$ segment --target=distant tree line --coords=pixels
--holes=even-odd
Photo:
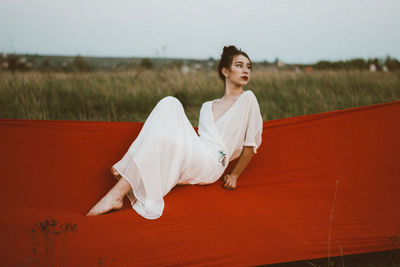
[[[139,60],[132,60],[126,59],[123,61],[117,61],[114,59],[99,59],[93,58],[89,59],[78,55],[74,57],[52,56],[27,55],[9,54],[4,54],[0,53],[0,71],[27,71],[34,70],[46,72],[46,71],[69,72],[78,72],[103,71],[118,71],[138,68],[145,69],[152,69],[154,65],[153,61],[148,58],[143,58]],[[176,61],[171,64],[176,66]]]
[[[351,69],[366,70],[370,69],[370,66],[373,65],[379,70],[385,70],[396,71],[400,70],[400,61],[394,58],[387,56],[384,60],[376,58],[365,60],[361,58],[352,59],[347,61],[320,61],[313,65],[313,68],[323,70],[337,70],[344,69],[349,70]]]
[[[84,57],[78,55],[74,57],[62,56],[48,56],[32,55],[4,54],[0,53],[0,71],[27,71],[34,70],[38,71],[79,72],[102,71],[121,71],[133,69],[161,69],[159,68],[179,69],[184,72],[190,69],[198,70],[215,69],[218,62],[211,57],[205,60],[200,60],[149,58],[106,58]],[[351,70],[355,69],[362,70],[370,70],[372,65],[378,70],[383,71],[400,71],[400,61],[395,58],[388,56],[383,59],[375,58],[365,60],[361,58],[357,58],[345,61],[320,61],[314,64],[304,65],[294,65],[286,64],[276,58],[274,62],[255,62],[254,66],[271,67],[282,69],[311,68],[317,70]]]

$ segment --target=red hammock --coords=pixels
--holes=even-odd
[[[177,186],[165,198],[165,208],[162,218],[153,221],[144,219],[132,210],[126,200],[123,210],[96,217],[85,217],[86,212],[117,182],[109,172],[110,166],[121,158],[142,127],[142,123],[23,120],[0,120],[1,184],[0,200],[2,204],[0,224],[2,242],[0,248],[2,265],[34,266],[39,265],[75,266],[112,265],[119,266],[192,264],[197,265],[255,265],[395,249],[400,249],[400,101],[389,103],[265,122],[262,146],[239,180],[235,191],[223,190],[221,181],[207,186]]]

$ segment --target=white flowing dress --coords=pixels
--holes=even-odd
[[[254,154],[261,143],[261,137],[263,122],[257,100],[252,91],[248,90],[243,92],[231,107],[215,122],[211,106],[215,100],[205,102],[202,106],[200,112],[198,131],[198,136],[185,114],[183,107],[179,100],[170,96],[164,98],[158,103],[150,114],[137,137],[121,160],[112,166],[130,183],[132,189],[127,195],[131,202],[133,209],[146,219],[156,219],[161,216],[164,208],[163,198],[176,184],[208,184],[213,183],[219,179],[226,169],[228,162],[240,156],[243,146],[252,146]]]

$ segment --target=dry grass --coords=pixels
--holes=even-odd
[[[157,102],[164,96],[171,95],[178,97],[183,104],[188,117],[193,124],[197,126],[199,110],[204,101],[221,97],[223,93],[223,85],[214,71],[201,71],[184,74],[176,70],[146,70],[114,73],[110,72],[82,73],[41,73],[37,72],[21,73],[0,72],[0,118],[37,119],[105,121],[144,121]],[[255,70],[247,87],[256,93],[264,120],[269,120],[328,111],[400,100],[400,73],[372,73],[363,71],[339,72],[328,71],[308,73],[282,72],[270,72],[263,70]]]

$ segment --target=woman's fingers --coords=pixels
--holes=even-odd
[[[224,188],[229,189],[229,180],[225,180],[224,184],[223,185]]]
[[[228,189],[233,189],[232,182],[231,180],[228,180]]]
[[[231,189],[235,189],[236,185],[236,180],[235,179],[231,181]]]
[[[226,180],[223,186],[225,187],[223,188],[230,189],[235,189],[236,185],[236,182],[231,179],[227,178],[229,179],[226,179]]]

